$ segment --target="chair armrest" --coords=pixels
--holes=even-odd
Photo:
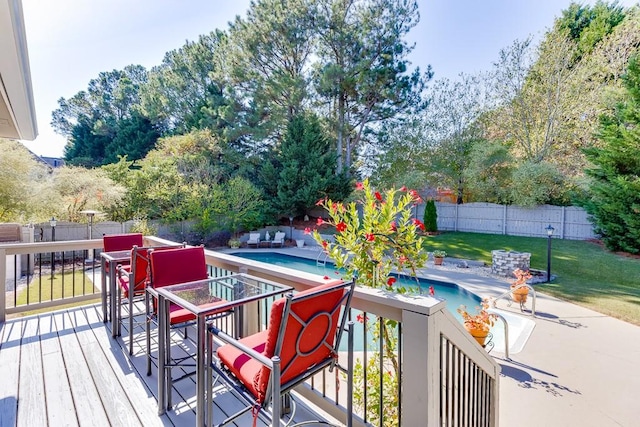
[[[261,353],[257,352],[251,348],[243,344],[234,338],[215,327],[210,325],[209,331],[216,336],[226,343],[231,345],[236,348],[240,350],[252,358],[256,360],[265,366],[272,369],[273,368],[273,364],[272,360],[268,358]]]

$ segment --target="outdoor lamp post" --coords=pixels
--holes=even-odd
[[[290,226],[290,240],[293,241],[292,226],[294,217],[293,216],[289,216]]]
[[[56,221],[55,217],[52,217],[49,222],[50,222],[52,237],[52,242],[55,242],[55,228],[57,224],[57,219]]]
[[[84,210],[79,212],[79,213],[86,214],[88,218],[88,240],[92,240],[92,231],[93,219],[95,215],[100,212],[93,210]],[[89,250],[91,251],[88,251],[88,256],[89,254],[87,261],[92,263],[94,259],[93,254],[93,250]]]
[[[551,242],[553,233],[555,229],[549,224],[545,229],[547,233],[548,238],[547,247],[547,278],[546,282],[548,283],[550,282],[551,272]]]

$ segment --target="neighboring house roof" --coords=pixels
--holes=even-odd
[[[54,168],[64,166],[65,163],[63,159],[54,157],[48,157],[40,156],[39,159],[48,165]]]
[[[36,119],[25,29],[21,0],[0,0],[0,137],[25,140],[34,140],[38,134]]]

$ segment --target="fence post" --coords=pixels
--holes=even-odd
[[[454,231],[458,232],[458,206],[459,206],[456,202],[455,207],[455,212],[454,227]]]
[[[503,230],[502,234],[505,235],[507,234],[507,204],[503,205]]]
[[[0,249],[0,323],[4,322],[6,318],[6,264],[6,249]]]
[[[440,364],[439,352],[440,338],[431,316],[407,310],[402,312],[402,331],[404,343],[410,343],[410,349],[403,351],[402,372],[402,427],[423,425],[428,426],[434,426],[439,424],[440,417],[439,410],[440,400],[435,397],[440,395],[440,378],[439,374]]]
[[[561,208],[561,219],[560,234],[560,238],[563,239],[564,239],[565,230],[565,226],[566,216],[565,217],[566,208],[567,207],[563,206]]]

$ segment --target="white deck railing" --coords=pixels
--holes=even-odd
[[[400,394],[398,412],[399,424],[403,426],[427,425],[432,426],[498,426],[498,398],[499,366],[474,340],[445,308],[445,302],[430,297],[394,294],[382,290],[358,287],[352,302],[353,309],[364,311],[369,315],[398,321],[399,325],[401,347],[399,351],[401,366]],[[99,297],[99,293],[92,292],[87,295],[42,302],[14,307],[7,307],[6,291],[7,261],[15,257],[25,257],[28,268],[35,270],[35,259],[42,260],[44,254],[54,253],[54,258],[59,261],[63,252],[102,249],[102,239],[95,239],[90,241],[0,244],[0,323],[9,314],[23,313],[37,308],[52,307]],[[235,272],[241,272],[290,285],[299,291],[324,282],[324,277],[207,250],[206,259],[209,267]],[[299,392],[312,403],[338,419],[342,419],[347,402],[341,401],[340,391],[330,396],[326,390],[335,390],[328,378],[336,379],[327,375],[327,384],[322,384],[324,376],[310,387],[299,387]],[[174,243],[154,237],[146,237],[144,245],[153,246]],[[365,418],[364,413],[357,414],[361,419]]]

